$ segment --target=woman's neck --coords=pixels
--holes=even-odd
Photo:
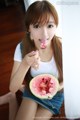
[[[53,51],[51,47],[49,48],[43,49],[39,49],[39,52],[41,61],[47,62],[45,61],[50,61],[53,55]]]

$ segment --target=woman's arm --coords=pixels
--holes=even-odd
[[[16,91],[17,93],[17,89],[18,91],[21,87],[25,76],[31,66],[33,66],[36,70],[35,65],[39,66],[39,56],[37,51],[33,51],[28,54],[26,55],[25,56],[22,61],[23,62],[19,62],[15,61],[13,66],[12,75],[11,73],[10,87],[9,87],[11,92],[15,93]]]
[[[14,63],[12,72],[10,82],[10,87],[9,87],[11,92],[16,93],[14,92],[18,92],[16,91],[20,89],[23,82],[25,76],[30,67],[29,65],[25,63],[25,61],[24,59],[21,63],[16,61]]]

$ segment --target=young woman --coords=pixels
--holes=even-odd
[[[10,90],[13,94],[14,93],[19,90],[25,78],[26,84],[26,85],[25,89],[23,93],[23,99],[20,107],[15,119],[18,120],[40,120],[40,118],[42,119],[49,120],[52,116],[54,114],[58,114],[59,112],[59,110],[63,102],[63,85],[62,66],[62,46],[60,40],[60,38],[55,35],[58,24],[58,15],[56,10],[54,6],[47,1],[43,1],[37,1],[32,4],[31,4],[26,13],[25,17],[26,31],[26,35],[22,42],[17,45],[15,52],[14,59],[14,63],[11,77],[10,86]],[[40,74],[45,74],[43,73],[48,73],[58,78],[60,85],[59,90],[55,96],[51,99],[49,100],[48,98],[47,100],[43,99],[43,100],[38,98],[31,94],[30,90],[29,89],[29,83],[31,79],[32,78]]]

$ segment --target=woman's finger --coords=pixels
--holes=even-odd
[[[33,51],[27,54],[29,57],[35,56],[33,55],[36,55],[36,51]]]

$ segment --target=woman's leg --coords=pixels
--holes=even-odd
[[[23,98],[22,102],[17,115],[16,118],[16,120],[34,120],[37,109],[37,105],[38,107],[37,103],[30,99],[24,98]]]
[[[9,101],[11,96],[11,92],[8,93],[4,95],[0,96],[0,105],[2,105],[8,103],[9,103]]]
[[[50,120],[50,119],[52,116],[53,115],[50,111],[43,107],[39,105],[36,115],[34,120]]]
[[[14,120],[15,118],[15,116],[18,110],[18,105],[16,97],[16,95],[11,92],[8,93],[4,95],[0,96],[0,105],[2,105],[8,103],[9,103],[9,120]],[[25,87],[25,85],[22,85],[20,89],[21,92],[23,92]]]
[[[16,95],[11,92],[8,93],[0,97],[0,105],[2,105],[8,103],[9,105],[9,120],[14,120],[16,114],[18,109],[18,105],[16,97]]]
[[[17,101],[16,94],[14,94],[10,92],[11,93],[9,101],[9,120],[15,120],[16,115],[19,107]],[[22,85],[20,89],[19,89],[22,93],[24,91],[25,87],[25,85]]]
[[[9,101],[9,120],[14,120],[16,116],[16,114],[18,110],[19,106],[18,108],[17,98],[16,100],[16,94],[11,94]]]

